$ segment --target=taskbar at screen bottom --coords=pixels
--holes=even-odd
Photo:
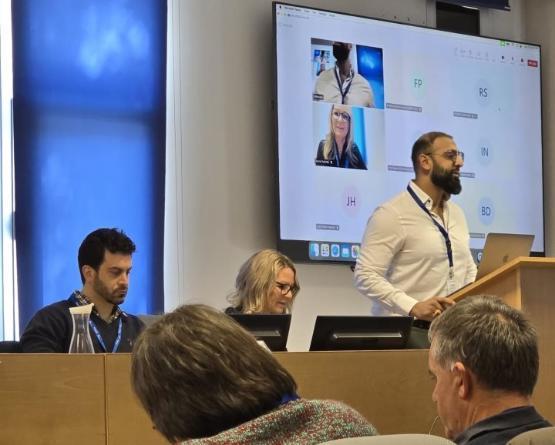
[[[278,240],[278,250],[290,257],[293,261],[316,262],[329,262],[352,263],[356,262],[360,248],[360,244],[356,243],[325,241],[304,241]]]

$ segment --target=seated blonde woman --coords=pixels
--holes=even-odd
[[[225,310],[226,314],[239,313],[254,314],[258,313],[275,314],[285,314],[291,312],[293,302],[300,289],[294,264],[288,257],[272,249],[265,249],[254,254],[242,265],[236,279],[236,289],[228,299],[232,305]]]
[[[299,398],[295,381],[286,369],[268,352],[259,346],[254,338],[231,318],[219,311],[204,305],[187,305],[167,314],[143,331],[134,346],[131,375],[132,387],[156,428],[170,443],[206,445],[316,444],[335,439],[372,435],[376,434],[374,427],[358,412],[342,403],[329,400],[308,400]]]

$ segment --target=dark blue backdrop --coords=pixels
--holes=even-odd
[[[120,227],[137,243],[129,294],[123,309],[135,313],[163,311],[163,237],[165,154],[166,0],[13,0],[14,113],[16,234],[20,320],[21,328],[39,308],[51,302],[66,298],[72,290],[82,288],[77,263],[77,250],[86,234],[99,227]]]
[[[380,48],[371,47],[360,45],[356,45],[356,52],[358,73],[367,79],[373,89],[375,107],[382,109],[384,108],[384,84],[383,61],[383,50]]]

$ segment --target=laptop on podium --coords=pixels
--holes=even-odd
[[[516,234],[488,233],[478,268],[476,279],[477,280],[492,272],[506,263],[520,256],[529,256],[534,238],[534,235]]]

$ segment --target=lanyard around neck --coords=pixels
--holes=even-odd
[[[336,141],[335,140],[333,141],[334,147],[334,156],[336,164],[337,167],[348,168],[350,168],[350,163],[349,158],[347,152],[347,142],[344,143],[344,147],[340,155],[339,148],[339,147]]]
[[[280,405],[283,405],[288,403],[292,401],[298,400],[300,397],[294,392],[292,393],[287,393],[283,395],[280,401]]]
[[[89,324],[93,331],[100,345],[104,352],[108,352],[106,345],[104,341],[100,332],[94,322],[89,318]],[[118,327],[117,336],[115,341],[111,352],[113,353],[117,352],[119,345],[121,341],[122,333],[122,317],[120,317],[118,321]]]
[[[349,92],[353,79],[354,75],[353,77],[352,75],[350,80],[347,84],[345,88],[345,90],[343,90],[343,86],[338,73],[339,70],[337,66],[334,70],[335,75],[339,90],[342,97],[342,104],[345,104],[345,100],[347,95]]]
[[[451,273],[453,266],[453,254],[451,242],[447,230],[440,224],[436,220],[428,209],[425,205],[419,198],[410,186],[407,186],[407,190],[411,196],[423,211],[429,215],[432,221],[439,230],[443,237],[445,242],[449,264],[450,272]]]

